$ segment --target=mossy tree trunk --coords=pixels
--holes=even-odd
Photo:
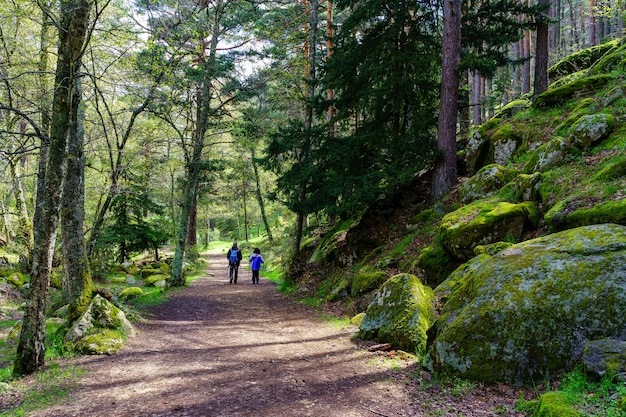
[[[223,10],[224,4],[222,0],[218,0],[215,5],[212,26],[211,40],[208,46],[208,54],[202,63],[204,74],[198,93],[197,100],[196,122],[193,137],[193,147],[191,156],[188,161],[186,168],[185,189],[179,225],[179,229],[169,285],[174,286],[181,286],[185,284],[185,279],[182,266],[185,254],[191,213],[197,193],[200,176],[203,165],[203,159],[204,140],[207,129],[207,124],[211,111],[212,99],[211,88],[214,80],[217,61],[217,48],[222,28]],[[207,46],[203,45],[203,57]]]
[[[51,123],[50,143],[43,194],[41,218],[34,222],[38,228],[37,245],[34,249],[33,270],[28,298],[15,360],[13,374],[18,375],[31,374],[44,365],[47,297],[60,209],[63,180],[65,176],[65,164],[67,139],[71,124],[72,104],[75,99],[75,82],[85,44],[88,40],[89,16],[93,3],[85,0],[70,0],[60,2],[59,38]]]
[[[63,255],[63,300],[65,304],[70,304],[70,312],[68,320],[73,321],[88,307],[84,304],[90,300],[93,287],[85,246],[84,235],[84,143],[83,112],[80,104],[81,96],[80,80],[77,79],[75,85],[75,98],[72,102],[70,125],[68,137],[67,160],[67,167],[62,199],[61,218],[61,224]]]

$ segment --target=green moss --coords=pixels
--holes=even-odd
[[[153,285],[157,282],[160,281],[168,281],[170,277],[169,275],[160,274],[156,274],[156,275],[147,276],[144,280],[144,281],[148,286]]]
[[[479,128],[479,132],[481,136],[488,136],[489,132],[493,129],[495,128],[501,123],[502,119],[498,118],[493,118],[482,124]]]
[[[578,72],[582,70],[588,69],[604,55],[609,51],[619,45],[619,40],[613,41],[590,47],[574,53],[564,58],[554,65],[549,68],[549,78],[554,80],[564,76]]]
[[[375,300],[368,306],[365,317],[360,326],[359,336],[364,339],[370,339],[393,344],[396,348],[412,352],[421,352],[425,350],[427,337],[426,332],[434,320],[434,295],[431,289],[423,285],[417,277],[409,274],[399,274],[389,279],[378,292]]]
[[[366,313],[362,312],[361,312],[350,319],[350,323],[357,326],[360,326],[362,322],[365,317]]]
[[[18,272],[13,272],[7,276],[6,277],[7,282],[12,285],[16,288],[20,288],[24,285],[26,281],[24,276],[22,273]]]
[[[478,245],[482,245],[505,240],[511,235],[515,240],[520,238],[526,226],[537,224],[539,212],[534,202],[527,202],[516,204],[494,200],[487,200],[472,203],[444,216],[440,225],[439,236],[443,246],[459,260],[467,260],[474,256],[474,248]]]
[[[509,117],[513,116],[520,111],[530,107],[531,103],[530,100],[524,99],[517,99],[508,103],[498,110],[495,116],[495,118]]]
[[[373,271],[365,268],[355,274],[352,280],[351,291],[351,295],[360,295],[376,289],[380,287],[388,278],[386,273],[382,271]]]
[[[146,278],[153,275],[162,274],[162,271],[159,269],[149,268],[145,268],[141,270],[141,277],[145,279]]]
[[[593,65],[589,70],[589,74],[592,75],[607,73],[614,71],[621,68],[623,62],[626,57],[626,45],[619,46],[620,40],[615,40],[611,42],[607,42],[607,48],[609,48],[603,56],[596,62]]]
[[[584,200],[578,200],[562,201],[554,205],[545,215],[545,220],[551,230],[556,231],[568,229],[581,226],[606,223],[612,223],[626,225],[626,199],[608,201],[596,203],[587,208],[589,202]]]
[[[587,77],[573,81],[565,85],[552,89],[550,89],[536,97],[533,103],[533,107],[549,107],[559,105],[573,97],[576,93],[594,92],[604,87],[614,79],[614,76],[607,74],[603,74],[594,76]]]
[[[520,243],[493,256],[483,255],[476,257],[453,273],[434,293],[449,296],[434,327],[436,332],[429,355],[433,371],[450,372],[486,382],[506,381],[518,383],[553,375],[571,366],[577,358],[586,339],[596,338],[604,334],[622,334],[624,327],[621,317],[626,313],[626,297],[623,292],[623,271],[626,252],[626,227],[615,225],[601,225],[584,228],[574,229]]]
[[[77,342],[74,347],[76,351],[88,354],[112,354],[118,351],[124,344],[124,337],[120,332],[108,329],[104,329],[96,333],[86,336]]]
[[[535,413],[535,417],[582,417],[582,415],[571,406],[565,394],[561,392],[548,392],[540,396],[538,406],[537,412]]]
[[[433,244],[423,249],[418,258],[417,263],[418,267],[422,269],[426,277],[426,282],[430,285],[435,286],[444,281],[448,276],[452,272],[456,269],[461,262],[453,256],[438,242],[434,242]]]
[[[141,288],[137,287],[128,287],[121,291],[117,296],[121,299],[133,298],[138,296],[143,295],[143,291]]]
[[[626,154],[620,154],[602,169],[592,176],[593,181],[608,181],[625,176],[626,174]]]

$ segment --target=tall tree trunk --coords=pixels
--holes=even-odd
[[[17,349],[13,373],[17,375],[26,375],[34,372],[44,364],[47,296],[60,208],[62,184],[65,172],[65,161],[67,137],[70,126],[70,118],[75,89],[74,84],[87,37],[90,10],[93,3],[85,0],[69,0],[60,3],[60,16],[59,39],[51,124],[50,147],[46,171],[41,218],[38,222],[38,244],[35,249],[29,295]]]
[[[588,30],[589,42],[589,46],[593,46],[597,44],[597,34],[596,30],[597,10],[596,0],[589,0],[589,11],[588,15],[589,17]]]
[[[300,151],[300,161],[303,161],[307,156],[310,145],[310,136],[313,125],[313,102],[315,95],[316,73],[316,53],[319,7],[318,0],[311,0],[310,20],[308,26],[309,32],[308,45],[305,49],[307,53],[307,88],[306,93],[307,101],[305,105],[305,117],[304,124],[305,134],[308,138]],[[296,214],[296,220],[294,246],[294,252],[296,256],[300,253],[300,249],[305,219],[307,214],[301,208]],[[306,199],[307,191],[307,184],[302,183],[300,193],[300,201],[302,202]]]
[[[461,41],[461,0],[444,0],[444,16],[441,95],[439,113],[437,143],[441,156],[436,162],[433,175],[432,191],[434,200],[439,200],[452,189],[457,180],[456,132],[457,124],[459,86],[459,76],[457,69],[460,61]]]
[[[198,200],[196,195],[193,200],[190,210],[188,230],[187,237],[187,244],[186,242],[187,247],[191,247],[197,245],[197,202]]]
[[[248,228],[248,223],[247,200],[247,195],[246,191],[247,185],[247,179],[245,173],[242,176],[242,195],[243,201],[244,223],[244,238],[247,243],[249,241]]]
[[[20,248],[24,251],[23,255],[25,259],[30,259],[33,246],[33,226],[27,210],[27,203],[23,185],[20,177],[19,168],[19,161],[10,160],[9,165],[11,176],[14,186],[13,188],[17,214],[16,243],[20,243]]]
[[[461,75],[459,92],[460,96],[459,103],[460,103],[459,114],[459,131],[460,139],[465,142],[469,139],[471,123],[470,106],[469,70],[465,69]]]
[[[63,256],[63,275],[62,286],[64,303],[69,304],[68,319],[70,323],[79,318],[91,297],[93,285],[86,252],[84,237],[84,138],[83,115],[81,103],[82,92],[80,79],[76,79],[74,98],[72,102],[70,130],[68,136],[67,159],[67,167],[64,184],[61,206],[61,225]]]
[[[43,199],[46,170],[46,166],[48,158],[50,126],[51,122],[50,117],[50,108],[51,102],[48,71],[49,71],[50,49],[52,42],[51,36],[52,22],[50,10],[51,6],[50,1],[42,1],[37,3],[41,8],[43,20],[40,35],[40,44],[38,68],[39,74],[38,78],[40,93],[40,118],[41,130],[44,136],[41,140],[39,154],[35,204],[33,216],[33,248],[38,246],[38,232],[39,228],[36,222],[42,218]]]
[[[523,65],[522,82],[522,94],[530,93],[531,85],[531,59],[530,55],[531,45],[531,40],[530,31],[526,30],[524,35],[523,42],[523,51],[522,55],[525,60]]]
[[[211,85],[213,81],[217,56],[217,51],[222,19],[222,0],[218,0],[216,4],[208,58],[204,60],[205,72],[198,98],[196,124],[193,136],[193,149],[191,158],[186,168],[186,181],[178,235],[169,285],[174,286],[183,286],[185,282],[182,266],[186,249],[185,245],[187,238],[190,212],[194,199],[197,195],[197,191],[201,169],[203,148],[208,119],[211,108]]]
[[[259,174],[257,165],[254,161],[254,153],[251,158],[255,180],[256,186],[256,195],[257,199],[260,209],[263,222],[265,226],[270,244],[273,244],[273,239],[270,226],[268,222],[265,209],[264,201],[262,193]]]
[[[534,87],[534,96],[538,95],[546,91],[549,85],[548,76],[549,51],[548,44],[549,27],[548,18],[544,13],[544,12],[541,12],[536,18],[537,29],[536,30],[535,68]],[[539,0],[539,5],[546,5],[550,4],[551,0]]]

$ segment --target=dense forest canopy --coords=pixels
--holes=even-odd
[[[71,2],[35,2],[19,0],[0,4],[0,167],[0,245],[20,254],[21,269],[32,274],[33,288],[22,340],[42,331],[41,316],[52,266],[62,261],[64,271],[77,271],[64,277],[68,302],[76,301],[90,287],[90,274],[142,251],[155,252],[166,242],[175,249],[170,286],[184,285],[183,260],[198,246],[216,238],[247,239],[250,233],[267,233],[296,217],[294,252],[299,250],[303,223],[314,215],[319,221],[354,217],[382,196],[407,186],[422,170],[431,169],[442,156],[436,147],[440,96],[447,86],[442,84],[442,49],[447,42],[443,19],[443,3],[436,1],[405,2],[390,0],[299,2],[223,0],[203,1]],[[458,80],[458,109],[452,109],[453,143],[467,138],[470,126],[482,124],[503,102],[533,92],[532,84],[548,72],[539,50],[546,50],[546,63],[553,63],[570,52],[621,35],[624,6],[621,2],[588,0],[525,2],[501,0],[454,3],[462,12],[458,52],[462,60],[451,72]],[[41,364],[42,337],[27,348],[18,372],[28,373]]]

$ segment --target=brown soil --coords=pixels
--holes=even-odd
[[[397,353],[367,351],[370,344],[354,339],[355,327],[340,327],[318,318],[315,312],[277,293],[274,285],[262,278],[259,285],[252,285],[249,271],[240,270],[239,285],[228,285],[224,257],[210,255],[207,276],[172,294],[166,303],[149,311],[150,321],[138,324],[138,333],[117,355],[78,357],[63,361],[61,366],[78,366],[86,371],[68,397],[59,404],[32,414],[37,417],[94,416],[178,416],[271,416],[275,417],[296,416],[523,416],[514,411],[514,403],[520,393],[508,387],[485,387],[434,383],[428,374],[420,370],[414,360]]]

